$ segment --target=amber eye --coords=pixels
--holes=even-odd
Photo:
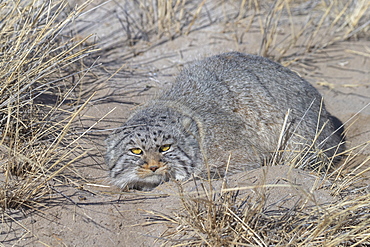
[[[168,145],[164,145],[159,148],[160,153],[161,152],[165,152],[169,150],[171,146],[170,144],[166,144]]]
[[[134,148],[130,149],[131,153],[135,154],[136,155],[140,155],[144,152],[139,148]]]

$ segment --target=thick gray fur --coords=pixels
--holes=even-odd
[[[224,175],[227,166],[228,172],[234,172],[256,168],[268,162],[283,163],[296,157],[298,153],[305,154],[305,159],[301,159],[301,165],[313,166],[318,162],[326,162],[327,157],[331,157],[342,140],[332,123],[332,118],[325,108],[321,96],[315,88],[295,73],[279,64],[262,57],[234,52],[230,52],[193,62],[182,71],[171,88],[136,111],[120,129],[111,134],[107,141],[107,153],[106,158],[113,183],[122,188],[150,189],[171,178],[182,180],[188,178],[193,174],[207,175],[210,169],[212,175]],[[159,147],[165,144],[171,144],[170,149],[166,152],[158,152]],[[130,152],[131,147],[143,149],[143,154],[135,155]],[[157,167],[152,170],[142,168],[149,163]],[[317,150],[327,150],[324,155]],[[281,153],[276,150],[287,150]]]

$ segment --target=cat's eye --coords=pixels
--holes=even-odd
[[[160,153],[161,152],[165,152],[169,150],[171,146],[170,144],[166,144],[168,145],[164,145],[159,148]]]
[[[134,148],[130,149],[131,153],[135,154],[136,155],[140,155],[144,152],[139,148]]]

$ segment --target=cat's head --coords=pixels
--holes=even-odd
[[[178,180],[183,180],[189,177],[193,173],[201,161],[199,147],[195,136],[184,128],[184,125],[178,125],[177,121],[155,124],[152,123],[146,124],[139,123],[134,125],[132,121],[124,126],[122,130],[112,134],[107,140],[107,153],[106,160],[108,164],[111,179],[114,184],[122,188],[126,187],[145,190],[151,189],[160,184],[172,178]]]

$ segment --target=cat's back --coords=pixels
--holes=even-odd
[[[181,107],[187,110],[187,114],[195,116],[204,128],[205,144],[209,149],[213,148],[213,143],[227,143],[223,150],[230,150],[236,147],[241,153],[252,149],[262,153],[270,152],[277,148],[279,138],[287,115],[287,126],[295,137],[291,137],[287,143],[310,143],[317,134],[317,129],[322,129],[321,135],[317,138],[320,148],[328,148],[340,143],[340,135],[331,135],[335,130],[330,115],[326,110],[319,92],[309,83],[287,68],[266,58],[235,52],[229,52],[193,62],[184,68],[177,78],[172,88],[162,95],[162,99],[172,103],[181,111]],[[244,150],[245,145],[249,147]],[[327,140],[327,136],[332,136]]]
[[[235,52],[229,52],[193,62],[184,68],[177,78],[175,83],[171,89],[165,93],[162,97],[181,102],[193,108],[201,107],[214,109],[215,105],[222,109],[229,108],[235,111],[239,107],[246,104],[253,109],[268,107],[270,112],[273,108],[285,109],[302,108],[301,111],[306,110],[313,100],[321,101],[321,97],[317,90],[295,73],[279,64],[263,57]]]

